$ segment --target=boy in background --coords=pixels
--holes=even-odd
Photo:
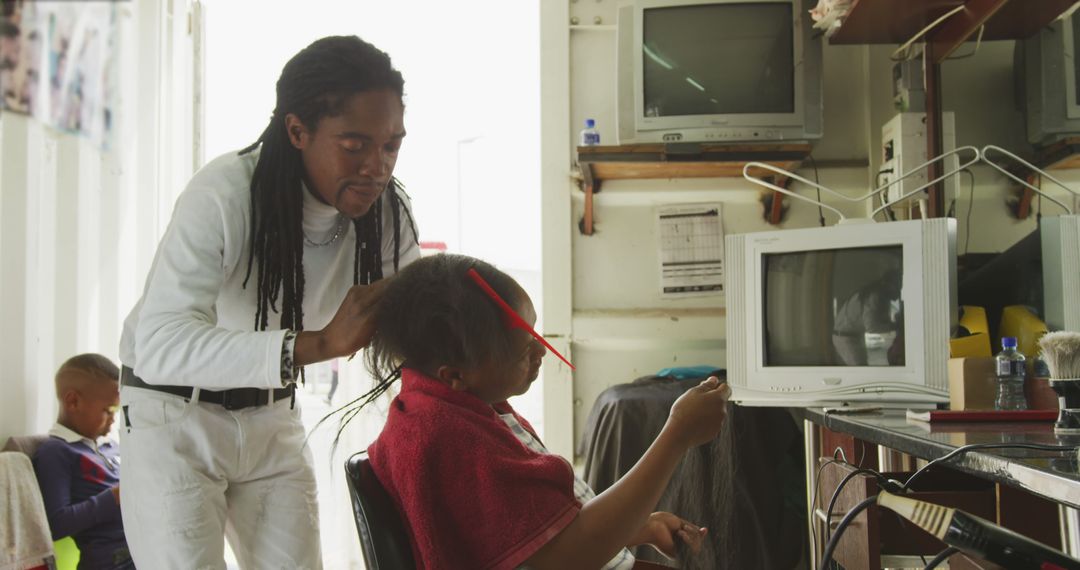
[[[55,381],[59,410],[57,422],[49,431],[50,438],[39,446],[32,461],[42,493],[53,540],[71,535],[80,551],[79,569],[134,569],[125,538],[121,515],[119,493],[119,458],[116,444],[106,439],[119,406],[119,369],[112,361],[98,354],[80,354],[65,361],[56,374]]]

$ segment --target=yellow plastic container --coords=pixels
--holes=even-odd
[[[1016,305],[1003,308],[1001,323],[999,329],[999,337],[1017,337],[1017,349],[1030,361],[1039,355],[1038,341],[1047,331],[1046,324],[1026,306]],[[994,349],[1000,349],[999,340],[995,345]]]
[[[962,313],[959,323],[971,333],[969,336],[950,339],[950,358],[992,357],[992,354],[988,323],[985,308],[976,306],[962,306]]]

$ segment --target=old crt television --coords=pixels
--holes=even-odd
[[[1041,221],[1041,240],[1043,288],[1043,319],[1050,330],[1063,330],[1080,332],[1080,215],[1063,215],[1054,217],[1043,217]]]
[[[617,39],[617,131],[619,144],[644,143],[711,143],[816,139],[822,136],[822,40],[814,35],[804,0],[638,0],[618,10]]]
[[[831,227],[784,230],[726,236],[725,248],[727,311],[726,329],[728,381],[733,390],[733,400],[744,405],[767,406],[843,405],[850,403],[872,403],[902,407],[930,407],[948,401],[947,365],[950,333],[957,319],[955,219],[939,219],[876,223],[847,223]]]
[[[1005,307],[1015,305],[1030,306],[1050,330],[1080,331],[1080,216],[1074,215],[1043,216],[1037,229],[977,268],[962,273],[959,282],[959,304],[980,306],[986,309],[991,333],[995,338],[1001,336],[999,329],[1002,311]]]
[[[1028,140],[1033,144],[1045,145],[1070,135],[1080,135],[1080,66],[1080,61],[1076,57],[1080,42],[1080,10],[1067,18],[1057,20],[1034,36],[1025,40],[1016,42],[1014,56],[1014,71],[1018,89],[1018,102],[1023,105]]]

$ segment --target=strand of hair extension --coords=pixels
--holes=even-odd
[[[419,234],[416,225],[415,220],[409,207],[406,205],[404,200],[400,200],[401,205],[402,205],[413,236],[413,242],[419,246]],[[399,180],[393,178],[397,191],[400,193],[399,200],[401,195],[408,199],[409,198],[408,194]]]
[[[368,285],[382,278],[380,246],[372,247],[372,244],[381,244],[380,236],[381,220],[381,197],[372,207],[366,215],[353,221],[353,225],[356,236],[354,255],[353,285],[359,284]]]
[[[386,378],[380,381],[370,390],[366,393],[358,397],[348,404],[348,406],[356,405],[346,410],[343,414],[331,446],[332,455],[336,449],[342,434],[347,426],[363,409],[385,393],[394,383],[401,379],[402,375],[402,365],[398,365],[388,374]],[[330,413],[325,417],[319,423],[330,417],[334,413]]]
[[[395,274],[399,271],[400,259],[400,199],[397,193],[397,186],[391,179],[390,191],[391,189],[390,201],[391,207],[394,239],[393,266]]]
[[[362,237],[361,220],[353,220],[353,225],[355,237],[354,250],[354,260],[353,285],[359,284],[360,266],[360,244]]]
[[[382,247],[382,200],[380,199],[375,204],[373,209],[374,218],[372,221],[372,240],[368,243],[368,247],[370,258],[370,263],[371,275],[369,279],[369,284],[383,278],[382,271],[381,255]]]

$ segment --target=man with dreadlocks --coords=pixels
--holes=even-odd
[[[142,297],[125,322],[121,343],[124,471],[121,506],[131,553],[138,568],[222,568],[225,534],[242,568],[321,568],[315,479],[295,398],[297,367],[354,353],[372,336],[371,308],[381,295],[381,279],[419,257],[417,234],[406,196],[392,175],[403,136],[403,79],[386,54],[356,37],[328,37],[314,42],[287,62],[277,83],[277,103],[268,127],[251,147],[216,159],[196,173],[177,201],[172,220],[158,248]]]

